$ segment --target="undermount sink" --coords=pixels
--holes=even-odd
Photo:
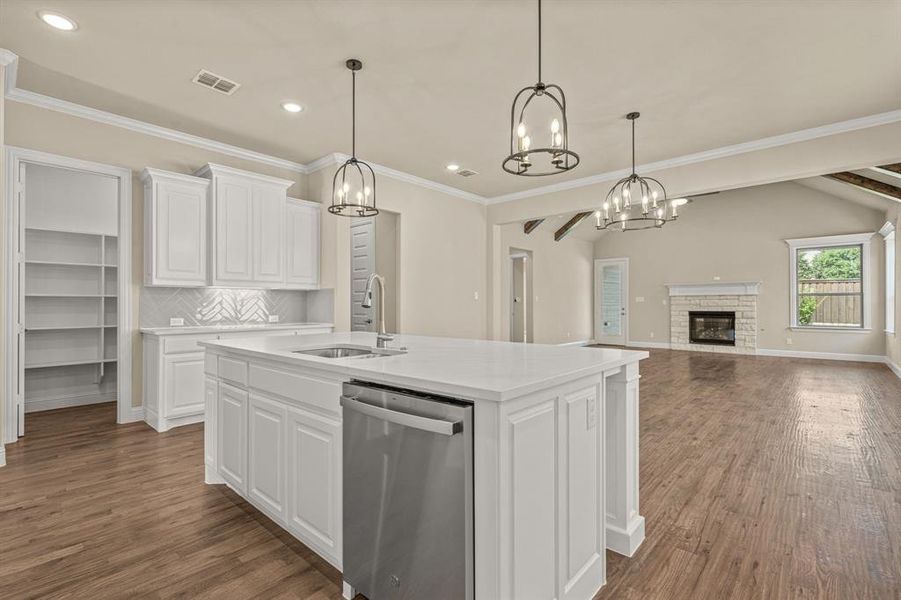
[[[377,349],[365,347],[343,346],[328,346],[324,347],[296,350],[293,350],[292,353],[302,354],[332,359],[343,358],[373,358],[383,356],[388,356],[403,353],[403,350],[393,349]]]

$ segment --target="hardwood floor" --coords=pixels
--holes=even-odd
[[[631,560],[608,552],[608,582],[597,599],[648,598],[901,598],[901,382],[883,365],[656,351],[641,366],[641,507],[647,521],[647,539]],[[7,448],[7,467],[0,469],[0,597],[5,598],[340,598],[340,574],[227,489],[202,483],[202,425],[192,425],[159,435],[142,423],[116,427],[114,403],[28,415],[28,436]]]

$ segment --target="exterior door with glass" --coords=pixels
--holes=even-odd
[[[628,268],[629,264],[627,258],[595,259],[594,312],[595,342],[599,344],[620,345],[625,345],[628,338]]]

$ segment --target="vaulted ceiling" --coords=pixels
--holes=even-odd
[[[536,3],[530,0],[204,1],[155,2],[143,0],[3,0],[0,4],[0,45],[20,55],[19,87],[304,163],[329,153],[350,151],[350,82],[343,60],[359,56],[366,64],[358,80],[358,154],[377,163],[489,197],[549,183],[504,174],[499,167],[506,150],[512,93],[536,79]],[[571,147],[582,155],[582,165],[556,181],[624,168],[629,158],[626,112],[640,109],[638,161],[658,160],[901,108],[901,0],[829,0],[802,2],[629,1],[546,0],[544,28],[544,79],[563,85],[570,107]],[[190,83],[201,67],[241,82],[242,86],[233,96],[220,95]],[[78,21],[79,30],[65,34],[46,27],[34,15],[41,8],[53,8]],[[481,173],[466,180],[444,169],[450,161]],[[290,98],[306,108],[295,116],[280,110],[280,103]]]

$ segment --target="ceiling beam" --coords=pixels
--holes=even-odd
[[[873,179],[850,172],[840,172],[825,175],[826,177],[847,183],[862,189],[897,200],[901,200],[901,188]]]
[[[523,226],[524,233],[529,234],[535,230],[545,219],[537,219],[526,221]]]
[[[894,163],[896,164],[883,165],[877,168],[879,169],[892,172],[894,173],[901,174],[901,163]]]
[[[575,215],[560,228],[554,234],[555,241],[560,241],[574,228],[579,224],[587,217],[593,213],[589,211],[590,212],[580,212]]]

